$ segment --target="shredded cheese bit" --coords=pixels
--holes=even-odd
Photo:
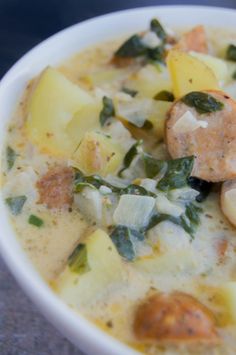
[[[208,124],[209,123],[203,120],[197,120],[195,116],[188,110],[182,115],[174,125],[173,128],[176,133],[186,133],[194,131],[199,128],[207,128]]]

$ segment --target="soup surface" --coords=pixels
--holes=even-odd
[[[105,331],[139,351],[148,354],[236,354],[236,348],[236,202],[236,165],[236,34],[218,29],[205,29],[201,25],[189,30],[171,30],[165,28],[154,18],[148,30],[125,39],[119,39],[90,48],[76,55],[57,68],[48,67],[29,83],[9,124],[3,157],[2,190],[11,220],[22,245],[40,274],[58,295],[76,312],[80,312]]]

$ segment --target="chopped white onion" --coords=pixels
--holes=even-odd
[[[134,125],[138,127],[142,127],[152,111],[152,105],[153,103],[151,99],[145,99],[133,98],[132,100],[128,101],[119,101],[117,104],[116,111],[118,116],[121,117],[129,122],[133,123]]]
[[[188,110],[179,118],[175,124],[174,123],[173,130],[177,133],[186,133],[191,132],[199,128],[207,128],[208,124],[208,122],[201,120],[197,120],[195,116]]]
[[[168,199],[165,195],[160,193],[160,194],[157,195],[156,200],[156,208],[159,213],[167,214],[175,217],[179,217],[185,211],[184,207],[178,205],[168,200]]]
[[[150,31],[146,33],[145,33],[141,40],[141,41],[143,44],[145,46],[149,48],[154,48],[160,45],[161,43],[161,41],[159,37],[154,32]]]
[[[89,187],[85,187],[82,192],[74,195],[74,202],[85,216],[93,221],[95,221],[100,224],[102,220],[102,198],[98,190]]]
[[[114,223],[118,225],[124,225],[133,228],[138,229],[143,227],[148,224],[150,218],[155,204],[155,200],[153,197],[132,195],[126,194],[128,195],[122,195],[113,216]]]

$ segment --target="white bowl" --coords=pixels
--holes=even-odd
[[[236,11],[227,9],[219,8],[191,6],[162,6],[160,7],[149,7],[122,11],[98,17],[75,25],[51,37],[30,51],[11,68],[1,81],[0,86],[0,151],[1,153],[5,135],[6,127],[28,81],[42,70],[47,65],[57,65],[71,55],[89,46],[99,42],[109,40],[115,37],[131,33],[135,33],[146,28],[153,17],[158,17],[166,26],[193,26],[197,24],[234,28],[236,21]],[[101,331],[81,315],[76,314],[54,294],[33,267],[20,245],[9,221],[8,213],[1,196],[0,201],[0,223],[1,227],[0,244],[0,252],[7,265],[23,289],[45,316],[59,331],[87,354],[106,355],[126,355],[137,354],[137,352]]]

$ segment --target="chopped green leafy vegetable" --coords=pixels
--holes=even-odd
[[[159,214],[157,213],[152,216],[149,222],[149,224],[140,232],[144,233],[151,229],[160,223],[164,221],[169,221],[181,227],[193,238],[196,230],[196,227],[199,225],[200,221],[199,215],[202,211],[202,209],[194,204],[193,203],[189,203],[186,208],[186,210],[184,214],[183,214],[179,217],[175,217],[171,215],[165,214]]]
[[[153,193],[147,190],[143,187],[139,185],[133,184],[131,184],[124,188],[120,189],[119,194],[121,195],[125,194],[136,195],[145,196],[156,197],[156,194]]]
[[[164,56],[165,50],[163,46],[161,45],[154,48],[148,48],[147,51],[147,56],[150,60],[155,62],[164,63]]]
[[[111,184],[101,177],[97,175],[84,176],[81,172],[77,170],[75,176],[74,187],[74,191],[77,193],[81,192],[85,187],[89,187],[98,189],[102,186],[105,186],[109,188],[114,193],[119,194],[117,195],[129,194],[146,196],[150,196],[154,197],[156,195],[149,191],[148,191],[143,187],[135,184],[131,184],[125,187],[121,187],[115,186]]]
[[[160,174],[163,177],[158,181],[157,186],[158,190],[167,191],[173,189],[182,187],[187,185],[187,180],[189,177],[193,168],[194,158],[193,156],[178,159],[163,161],[165,160],[159,160],[155,158],[148,154],[143,155],[145,170],[146,174],[148,178],[153,178]]]
[[[152,19],[150,25],[150,30],[156,34],[161,40],[165,41],[167,39],[167,35],[163,27],[160,22],[156,19]]]
[[[200,222],[199,213],[203,212],[202,211],[202,209],[194,204],[193,203],[189,203],[186,207],[186,209],[185,213],[192,225],[193,226],[198,226]]]
[[[146,48],[143,43],[142,44],[141,37],[138,35],[136,34],[132,36],[122,44],[120,48],[115,52],[115,56],[120,57],[136,57],[141,56],[146,54]]]
[[[157,100],[163,101],[172,102],[174,101],[174,97],[173,93],[170,92],[166,90],[163,90],[161,91],[154,96],[154,99]]]
[[[177,188],[180,188],[187,185],[187,180],[189,177],[192,171],[194,162],[194,156],[189,156],[191,157],[186,157],[173,160],[167,160],[168,168],[165,174],[157,184],[157,188],[163,191],[166,191]]]
[[[85,187],[88,187],[98,189],[102,186],[105,186],[111,189],[112,192],[117,192],[121,189],[118,187],[114,186],[98,175],[93,175],[85,176],[81,171],[77,170],[76,171],[74,183],[74,191],[77,193],[81,192]]]
[[[135,249],[134,245],[135,239],[141,241],[145,240],[144,239],[144,235],[140,232],[125,226],[119,225],[117,225],[113,230],[110,236],[118,251],[121,256],[127,260],[130,261],[134,260],[135,256]]]
[[[215,99],[213,96],[203,92],[199,92],[195,91],[197,92],[191,92],[184,96],[181,100],[187,105],[191,107],[194,107],[199,114],[203,114],[222,110],[224,108],[224,104],[221,102]]]
[[[16,159],[18,155],[9,145],[6,150],[6,155],[7,165],[8,171],[11,170],[11,169],[14,165]]]
[[[123,92],[131,96],[131,97],[135,97],[138,93],[138,91],[132,89],[126,88],[128,87],[123,87],[122,89],[122,93]]]
[[[168,167],[168,163],[166,161],[160,160],[157,159],[148,154],[144,153],[146,154],[143,154],[143,158],[146,176],[149,178],[154,178],[159,174],[164,174]]]
[[[78,245],[69,257],[68,260],[68,265],[71,271],[80,274],[82,274],[87,272],[90,271],[90,267],[88,262],[87,253],[87,248],[85,244],[78,244]]]
[[[39,227],[43,226],[44,222],[43,220],[35,215],[34,216],[33,214],[29,216],[28,223],[37,227]]]
[[[100,115],[99,117],[101,126],[104,126],[107,120],[113,116],[115,115],[115,110],[114,105],[112,99],[109,98],[105,96],[103,98],[103,107],[100,113]]]
[[[143,43],[141,35],[136,34],[132,36],[121,45],[118,50],[114,53],[115,57],[119,57],[134,58],[143,56],[145,58],[149,61],[153,61],[154,63],[159,62],[164,63],[164,55],[165,49],[163,45],[166,39],[166,34],[163,28],[157,19],[152,19],[150,26],[151,31],[155,33],[162,41],[162,43],[154,48],[150,48]]]
[[[190,186],[192,188],[198,191],[199,192],[199,196],[198,194],[195,201],[200,202],[204,201],[209,194],[211,190],[213,184],[204,180],[194,177],[189,177],[188,179],[188,183]]]
[[[121,176],[122,172],[130,166],[134,158],[140,153],[142,144],[143,142],[142,140],[138,140],[137,142],[133,144],[126,154],[123,161],[123,168],[119,171],[118,175]]]
[[[226,54],[226,58],[227,60],[236,61],[236,46],[232,44],[230,44],[227,49]]]
[[[27,199],[27,197],[23,195],[21,195],[19,196],[6,198],[5,201],[8,206],[10,210],[13,215],[18,215],[20,214],[25,203]]]

